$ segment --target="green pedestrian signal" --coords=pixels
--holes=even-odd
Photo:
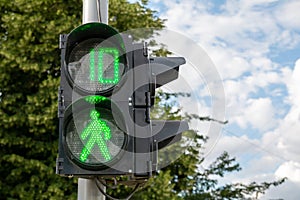
[[[66,115],[73,113],[72,117],[67,120],[64,127],[65,133],[65,148],[68,150],[70,158],[84,168],[90,168],[99,169],[105,167],[118,160],[119,157],[122,153],[127,140],[125,132],[126,128],[125,123],[122,116],[122,112],[118,109],[110,99],[102,96],[94,95],[90,95],[78,100],[69,106],[66,110]],[[114,118],[113,114],[117,115]]]
[[[90,114],[91,120],[92,120],[90,124],[82,131],[81,135],[80,135],[83,140],[86,140],[88,137],[88,141],[85,145],[81,153],[80,158],[81,161],[84,162],[86,161],[92,149],[97,145],[99,149],[106,161],[107,161],[111,160],[111,156],[106,143],[107,140],[111,139],[111,132],[110,128],[106,123],[106,122],[100,119],[100,113],[96,110],[92,110]]]

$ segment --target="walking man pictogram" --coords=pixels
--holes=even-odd
[[[98,145],[100,151],[105,160],[107,161],[111,160],[111,156],[107,146],[106,141],[110,139],[111,137],[111,132],[110,128],[106,123],[106,122],[100,119],[100,113],[96,110],[92,110],[90,113],[91,121],[82,132],[80,136],[82,140],[86,140],[88,137],[88,139],[80,155],[80,161],[85,162],[90,154],[95,145]]]

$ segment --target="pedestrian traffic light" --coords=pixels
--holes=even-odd
[[[122,116],[122,112],[117,113],[115,118],[112,114],[113,110],[116,114],[116,108],[109,98],[96,95],[90,95],[80,99],[73,103],[68,108],[64,115],[69,117],[64,120],[63,128],[65,141],[64,141],[67,152],[73,163],[85,169],[100,169],[116,160],[124,147],[126,140],[125,134],[123,131],[125,128],[125,123],[122,118],[116,119],[117,116]],[[118,121],[118,124],[115,122]]]
[[[91,177],[98,176],[110,176],[130,175],[134,179],[150,177],[157,168],[157,151],[162,148],[180,140],[182,132],[188,130],[187,122],[180,121],[153,121],[150,117],[150,109],[154,104],[155,89],[178,78],[179,66],[185,63],[185,58],[149,58],[148,49],[145,43],[133,43],[130,36],[118,33],[115,29],[105,24],[95,22],[82,25],[76,28],[68,34],[60,36],[61,62],[61,78],[58,96],[59,100],[58,108],[59,126],[59,149],[56,169],[57,174],[65,176]]]
[[[59,154],[57,162],[57,173],[61,175],[82,176],[89,176],[101,174],[107,175],[126,174],[132,171],[133,160],[133,156],[123,152],[133,152],[132,137],[127,133],[132,130],[127,127],[126,118],[130,115],[130,109],[128,105],[128,95],[120,98],[116,101],[112,100],[113,93],[119,91],[130,90],[131,81],[126,79],[126,71],[129,70],[128,59],[130,53],[126,53],[126,49],[125,45],[126,39],[121,36],[116,30],[106,24],[98,23],[87,23],[76,28],[68,34],[60,36],[61,60],[61,79],[59,91],[59,104],[58,108],[59,124]],[[122,86],[124,89],[116,89]]]

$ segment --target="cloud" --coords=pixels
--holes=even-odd
[[[276,18],[281,26],[290,29],[300,30],[300,22],[299,18],[300,2],[297,0],[292,0],[294,1],[289,1],[285,2],[283,6],[280,9],[276,10]]]
[[[272,187],[271,189],[267,191],[265,195],[264,195],[259,199],[263,200],[278,199],[295,200],[299,200],[300,194],[300,189],[299,191],[300,185],[300,184],[287,180],[285,183],[276,187]]]
[[[289,111],[282,120],[279,127],[275,132],[277,136],[277,142],[276,146],[280,151],[281,154],[288,159],[294,160],[300,163],[300,148],[299,150],[300,140],[299,132],[300,130],[300,101],[299,103],[300,95],[300,58],[295,64],[294,69],[290,77],[290,78],[287,82],[288,93],[289,95],[288,100],[290,105],[290,109]]]
[[[249,136],[244,135],[239,137],[238,136],[230,135],[227,134],[222,136],[219,141],[216,147],[213,151],[211,155],[208,156],[211,158],[212,158],[216,157],[222,153],[222,152],[226,151],[230,153],[230,155],[235,156],[240,156],[244,154],[251,154],[253,150],[255,150],[256,149],[252,147],[259,144],[259,141],[255,139],[251,139],[247,137]]]
[[[265,131],[268,130],[276,125],[275,113],[275,109],[272,104],[272,102],[270,98],[261,98],[257,99],[250,99],[248,100],[246,109],[244,111],[245,116],[242,119],[242,121],[250,124],[253,128],[258,129],[261,131]]]
[[[300,137],[299,133],[300,129],[300,101],[299,103],[300,95],[300,59],[294,64],[293,71],[285,72],[286,76],[285,79],[287,90],[288,95],[286,99],[286,103],[289,104],[289,109],[286,113],[283,118],[278,121],[278,126],[273,130],[265,133],[261,141],[262,145],[266,147],[276,154],[281,157],[286,161],[291,161],[300,162],[300,151],[299,147],[300,143]]]
[[[291,181],[300,183],[300,163],[292,161],[291,161],[283,163],[277,170],[276,169],[275,175],[280,178],[282,178],[286,177]]]
[[[300,63],[300,59],[296,61],[292,75],[291,80],[290,78],[288,83],[289,95],[290,93],[289,97],[290,97],[289,99],[292,105],[293,104],[295,108],[296,109],[298,110],[300,107],[300,100],[299,102],[300,96]]]
[[[167,19],[167,27],[180,31],[196,40],[208,50],[220,47],[224,47],[227,52],[232,51],[229,55],[235,56],[236,53],[242,57],[254,57],[264,55],[270,52],[271,48],[280,48],[280,50],[288,49],[297,45],[300,40],[299,35],[295,32],[298,28],[299,18],[298,12],[291,12],[290,7],[293,7],[293,10],[297,9],[299,2],[295,1],[251,1],[227,1],[222,7],[221,12],[211,12],[213,6],[217,7],[211,3],[205,4],[205,2],[193,0],[189,1],[172,1],[168,0],[163,2],[169,8],[161,16]],[[286,26],[284,25],[291,23],[293,25]]]
[[[289,14],[288,9],[293,6],[298,7],[297,1],[282,2],[274,0],[261,0],[257,1],[249,0],[238,1],[234,0],[229,0],[222,6],[219,12],[211,12],[214,8],[213,3],[206,4],[205,1],[201,2],[195,0],[187,1],[176,1],[166,0],[161,2],[167,8],[162,17],[168,19],[167,24],[168,27],[191,37],[204,47],[215,64],[224,82],[226,97],[227,115],[231,122],[235,122],[242,128],[246,128],[250,126],[261,131],[265,131],[274,128],[280,124],[276,119],[276,116],[285,112],[288,105],[286,99],[282,99],[282,104],[286,104],[286,106],[279,106],[274,103],[274,96],[283,92],[281,88],[271,90],[269,87],[275,87],[279,85],[284,89],[290,75],[290,69],[274,62],[269,55],[272,48],[283,47],[282,51],[287,48],[287,43],[300,44],[294,37],[298,21],[289,26],[281,26],[285,19],[279,20],[279,10],[287,14],[286,19],[294,18],[298,19],[300,14]],[[282,95],[277,98],[284,98]],[[276,94],[272,93],[276,90]]]

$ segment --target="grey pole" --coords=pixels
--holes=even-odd
[[[80,200],[105,200],[105,196],[101,193],[97,187],[95,182],[94,179],[87,179],[79,178],[78,181],[78,195],[77,199]],[[105,192],[105,188],[103,185],[102,188]]]
[[[83,0],[83,13],[82,22],[83,24],[91,22],[99,22],[103,23],[108,24],[108,0]]]
[[[82,23],[85,24],[91,22],[99,22],[103,23],[108,24],[108,0],[83,0],[83,10]],[[105,196],[101,193],[97,187],[95,182],[94,179],[87,179],[79,178],[78,181],[78,195],[77,199],[80,200],[106,200]],[[105,187],[103,185],[101,190],[105,191]]]

